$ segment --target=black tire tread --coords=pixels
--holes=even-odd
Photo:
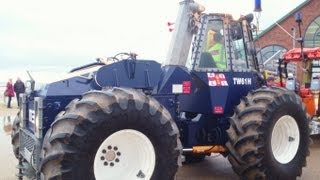
[[[168,160],[166,172],[162,171],[154,174],[153,177],[157,178],[162,177],[173,179],[176,172],[181,162],[181,153],[182,147],[179,138],[179,132],[175,123],[172,119],[168,111],[164,108],[154,99],[132,89],[116,88],[100,91],[91,91],[84,94],[81,99],[72,101],[66,108],[65,112],[61,112],[60,114],[52,124],[45,136],[41,156],[43,159],[40,168],[42,179],[67,179],[74,178],[74,170],[79,164],[75,163],[80,159],[76,156],[85,152],[89,152],[90,148],[85,146],[84,142],[92,140],[88,132],[92,132],[92,129],[103,126],[107,131],[111,129],[106,124],[105,117],[113,118],[117,118],[117,115],[121,114],[122,118],[129,120],[128,113],[132,116],[136,116],[134,112],[147,110],[148,114],[143,115],[159,120],[152,129],[160,127],[164,130],[161,132],[164,136],[162,141],[166,141],[173,146],[167,148],[171,149],[168,155],[175,158],[170,160],[166,157],[163,158]],[[90,179],[93,177],[80,177]],[[88,170],[88,174],[93,173]],[[81,148],[82,152],[79,152]]]
[[[230,152],[228,158],[235,172],[244,179],[283,179],[283,175],[274,175],[268,169],[264,158],[265,138],[266,134],[265,129],[269,124],[268,117],[278,106],[285,102],[291,102],[297,105],[297,107],[302,107],[301,109],[305,114],[305,108],[301,101],[300,97],[285,89],[276,87],[268,88],[265,87],[251,92],[241,100],[240,104],[235,109],[235,114],[230,119],[230,127],[227,131],[229,137],[229,141],[226,145]],[[292,176],[288,179],[294,178],[301,175],[302,167],[306,165],[306,157],[308,154],[308,146],[302,149],[303,153],[300,155],[303,160],[296,172],[292,172]],[[305,125],[306,129],[300,129],[301,133],[305,136],[300,138],[308,139],[308,127],[306,121]]]

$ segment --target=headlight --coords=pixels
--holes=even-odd
[[[34,126],[35,130],[34,128],[35,136],[38,138],[42,138],[43,136],[42,132],[43,128],[43,99],[40,97],[35,97],[34,104],[35,115],[34,119],[35,118]]]

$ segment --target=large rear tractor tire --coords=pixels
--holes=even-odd
[[[89,180],[94,179],[98,180],[113,179],[174,179],[176,173],[181,162],[181,157],[182,147],[179,138],[179,131],[169,112],[154,99],[142,93],[132,89],[116,88],[103,91],[91,91],[84,94],[80,100],[74,100],[67,106],[65,111],[59,114],[44,137],[44,142],[41,155],[42,159],[40,170],[41,179],[84,179]]]
[[[230,127],[227,131],[229,138],[227,145],[230,152],[228,158],[235,172],[243,179],[279,179],[287,180],[296,179],[296,177],[301,175],[303,166],[306,166],[306,158],[309,154],[308,145],[309,147],[309,132],[308,121],[304,105],[302,103],[300,98],[294,93],[282,88],[273,87],[271,88],[263,88],[256,90],[244,97],[236,108],[233,117],[230,118]]]
[[[18,160],[19,156],[19,145],[20,147],[19,140],[19,132],[20,124],[20,120],[19,116],[20,112],[19,111],[13,122],[11,134],[11,141],[14,155]]]

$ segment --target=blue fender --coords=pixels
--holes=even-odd
[[[161,72],[162,72],[161,68],[161,64],[160,64],[155,61],[147,60],[124,60],[105,66],[101,68],[97,71],[95,80],[98,86],[103,87],[128,87],[137,89],[141,89],[152,90],[157,84],[160,78]]]

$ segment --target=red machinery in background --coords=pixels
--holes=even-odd
[[[281,86],[285,87],[298,93],[301,97],[307,108],[307,111],[310,116],[318,116],[319,103],[320,81],[319,76],[312,77],[312,61],[316,60],[320,60],[320,47],[315,48],[294,48],[283,54],[283,58],[281,59],[279,65],[280,82],[282,82],[283,77],[281,71],[282,73],[283,69],[286,76],[286,84]],[[289,77],[287,71],[286,67],[289,62],[296,62],[301,65],[302,69],[301,73],[302,77],[298,78],[290,76]],[[284,67],[281,67],[283,63]],[[301,81],[299,83],[298,79]]]
[[[306,61],[311,60],[319,60],[320,58],[320,47],[317,47],[313,48],[303,48],[301,52],[301,48],[296,48],[292,49],[287,52],[283,54],[283,58],[285,62],[300,62],[303,60],[305,60],[301,58],[304,57],[305,59]]]
[[[319,119],[320,115],[320,103],[319,99],[320,89],[320,76],[312,76],[312,62],[320,59],[320,46],[315,48],[294,48],[283,54],[283,58],[279,59],[279,70],[280,80],[281,86],[294,91],[299,95],[306,106],[307,113],[309,114],[312,119],[310,126],[311,130],[311,134],[320,134],[320,123]],[[296,74],[301,76],[300,77],[296,77],[288,75],[287,70],[287,64],[291,62],[296,62],[297,64],[298,72],[300,67],[303,70]],[[282,73],[284,73],[286,77],[285,85],[282,83],[283,77]]]

